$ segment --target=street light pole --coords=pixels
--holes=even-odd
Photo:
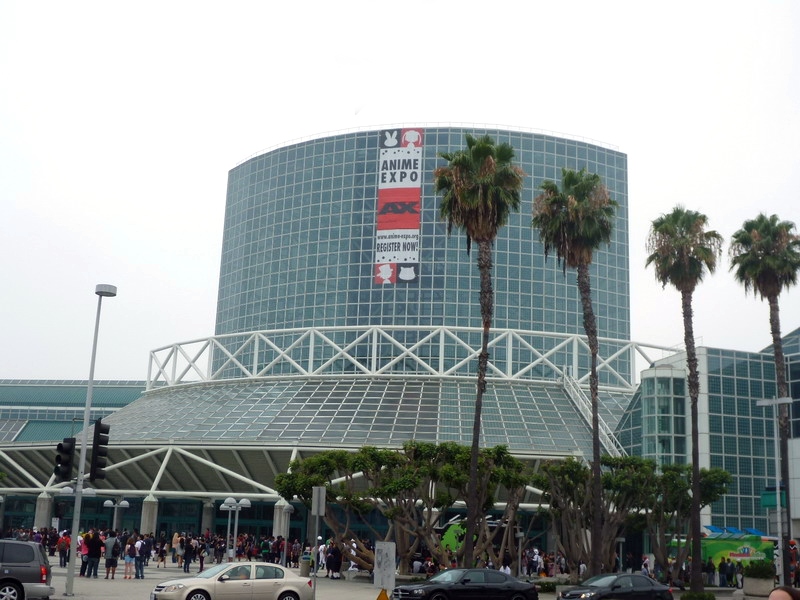
[[[219,509],[228,511],[228,519],[226,539],[226,550],[228,562],[231,562],[235,554],[235,550],[238,537],[238,525],[239,511],[243,508],[249,508],[252,502],[246,498],[241,498],[238,502],[232,497],[228,497],[223,502]],[[234,530],[234,536],[232,542],[230,536],[231,532],[230,528],[231,524],[231,512],[235,511]]]
[[[120,501],[116,503],[111,500],[106,500],[103,505],[106,508],[113,508],[112,530],[116,532],[119,531],[118,522],[118,508],[127,509],[130,505],[128,501],[120,498]]]
[[[228,512],[227,525],[227,529],[225,541],[225,557],[227,562],[232,562],[230,547],[231,519],[231,512],[233,509],[229,503],[228,505],[228,500],[233,500],[232,498],[228,498],[223,503],[220,508]]]
[[[792,398],[784,397],[775,399],[764,399],[755,401],[757,406],[769,406],[773,407],[773,428],[775,444],[775,486],[777,533],[777,557],[776,572],[778,576],[778,583],[783,585],[783,576],[784,552],[785,546],[783,538],[783,524],[781,500],[781,461],[779,441],[779,433],[778,412],[782,405],[786,405],[792,403]],[[784,484],[788,499],[789,493],[789,483],[787,480]]]
[[[97,284],[95,292],[98,297],[89,375],[83,421],[83,429],[81,433],[81,447],[75,491],[75,504],[73,514],[69,559],[67,569],[65,596],[73,596],[75,562],[77,551],[77,540],[79,533],[83,491],[83,481],[85,473],[85,467],[88,439],[88,431],[92,401],[94,373],[98,338],[102,299],[106,297],[115,297],[117,293],[116,286],[105,284]]]

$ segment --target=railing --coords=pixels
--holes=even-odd
[[[388,129],[407,128],[411,127],[424,129],[447,128],[506,131],[536,134],[576,141],[603,147],[619,152],[619,147],[609,143],[568,133],[556,132],[548,130],[511,125],[463,122],[401,122],[344,128],[298,137],[275,144],[250,155],[237,163],[237,167],[251,159],[269,152],[292,145],[342,135],[363,132],[370,132]]]
[[[562,383],[567,393],[580,413],[592,428],[592,411],[591,400],[573,378],[568,373],[564,372],[562,378]],[[627,454],[624,449],[616,438],[612,430],[606,423],[602,417],[598,415],[600,444],[602,444],[606,452],[612,456],[619,457]]]
[[[146,389],[208,382],[268,378],[328,378],[334,376],[408,377],[413,376],[457,378],[474,376],[480,349],[482,329],[477,328],[380,326],[289,329],[228,334],[173,344],[150,352]],[[558,382],[564,378],[563,369],[557,365],[567,365],[577,386],[588,386],[590,355],[584,336],[540,332],[495,329],[490,332],[490,357],[486,379]],[[675,349],[601,337],[597,368],[602,389],[631,390],[636,386],[636,373],[653,362],[648,351],[660,352],[659,357],[674,354]]]

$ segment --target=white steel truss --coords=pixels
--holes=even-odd
[[[222,335],[173,344],[151,351],[148,366],[147,389],[203,382],[278,377],[322,378],[340,375],[398,376],[406,377],[410,374],[443,378],[473,376],[479,353],[482,330],[478,328],[447,327],[365,326],[270,330]],[[487,379],[529,381],[561,381],[568,372],[579,386],[588,387],[590,352],[585,336],[504,329],[491,329],[489,342],[490,354]],[[601,337],[597,368],[603,389],[633,390],[642,364],[649,366],[654,360],[677,352],[671,348]]]
[[[568,373],[563,373],[562,383],[567,393],[580,413],[591,428],[593,419],[591,401],[584,391]],[[602,417],[598,415],[599,433],[600,442],[607,453],[615,457],[619,457],[627,454],[624,449],[620,444],[613,432]]]

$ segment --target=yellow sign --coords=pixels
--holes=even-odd
[[[378,595],[376,600],[389,600],[389,597],[385,589],[381,589],[380,593]]]

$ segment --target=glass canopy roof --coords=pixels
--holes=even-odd
[[[338,448],[368,445],[397,446],[410,439],[440,443],[448,441],[470,444],[476,388],[475,380],[418,378],[353,378],[332,378],[234,381],[155,389],[105,420],[113,427],[115,443],[164,440],[172,441],[259,442],[269,445],[280,444],[320,445]],[[484,397],[482,446],[506,445],[514,453],[591,454],[591,428],[559,384],[500,381],[489,383]],[[605,392],[601,401],[604,417],[613,422],[613,415],[626,400],[624,393],[610,394]]]

